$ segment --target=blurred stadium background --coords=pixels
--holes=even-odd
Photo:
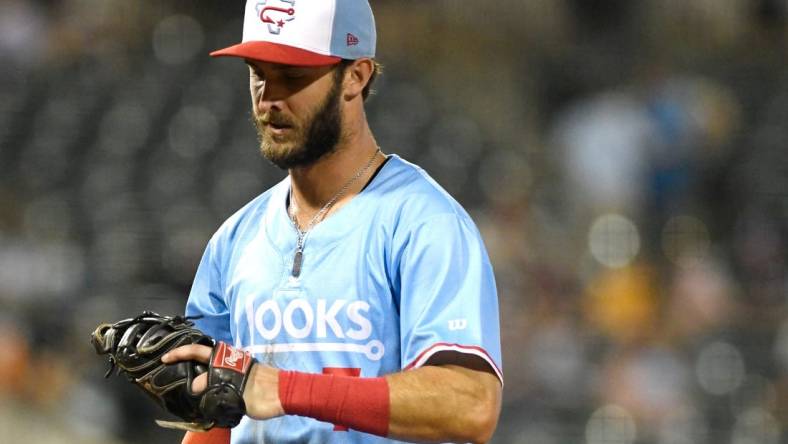
[[[503,411],[495,444],[788,444],[788,38],[785,0],[560,0],[436,1],[373,0],[379,27],[379,58],[386,70],[369,105],[369,117],[382,148],[421,164],[469,209],[483,233],[496,268],[501,304],[506,385]],[[3,0],[0,4],[0,432],[7,443],[174,443],[181,434],[157,428],[151,420],[161,413],[120,378],[103,381],[104,364],[89,346],[88,335],[99,321],[119,319],[144,309],[181,313],[202,248],[223,219],[284,175],[259,157],[250,120],[245,66],[235,60],[209,60],[206,53],[240,38],[242,1]]]

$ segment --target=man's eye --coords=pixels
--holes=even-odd
[[[292,80],[299,79],[303,77],[304,77],[304,73],[299,71],[288,71],[284,73],[285,78]]]

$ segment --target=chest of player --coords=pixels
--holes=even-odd
[[[375,234],[373,230],[348,230],[340,237],[329,225],[316,227],[305,241],[301,273],[296,279],[292,273],[296,236],[293,227],[286,225],[279,231],[261,229],[259,235],[237,251],[230,268],[225,274],[225,291],[232,315],[236,343],[254,352],[272,353],[325,352],[356,355],[373,361],[381,359],[386,349],[385,339],[399,329],[398,316],[389,282],[384,238]]]

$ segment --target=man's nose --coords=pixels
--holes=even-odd
[[[285,91],[280,87],[271,82],[266,82],[261,91],[258,98],[258,107],[263,112],[267,112],[271,110],[281,111],[282,109],[283,103],[287,96]]]

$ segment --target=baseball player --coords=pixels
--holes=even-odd
[[[210,239],[196,275],[185,311],[202,331],[256,357],[243,395],[247,414],[236,428],[205,433],[188,432],[183,442],[294,443],[487,442],[493,433],[499,416],[502,383],[497,295],[492,268],[477,228],[460,205],[420,168],[393,154],[382,154],[365,119],[364,102],[379,67],[374,60],[377,29],[367,0],[248,0],[245,9],[243,42],[211,54],[243,58],[249,67],[252,107],[263,156],[290,174],[229,218]],[[191,359],[207,362],[212,349],[201,344],[177,348],[162,359],[168,363]],[[201,391],[206,382],[198,377],[193,388]]]

